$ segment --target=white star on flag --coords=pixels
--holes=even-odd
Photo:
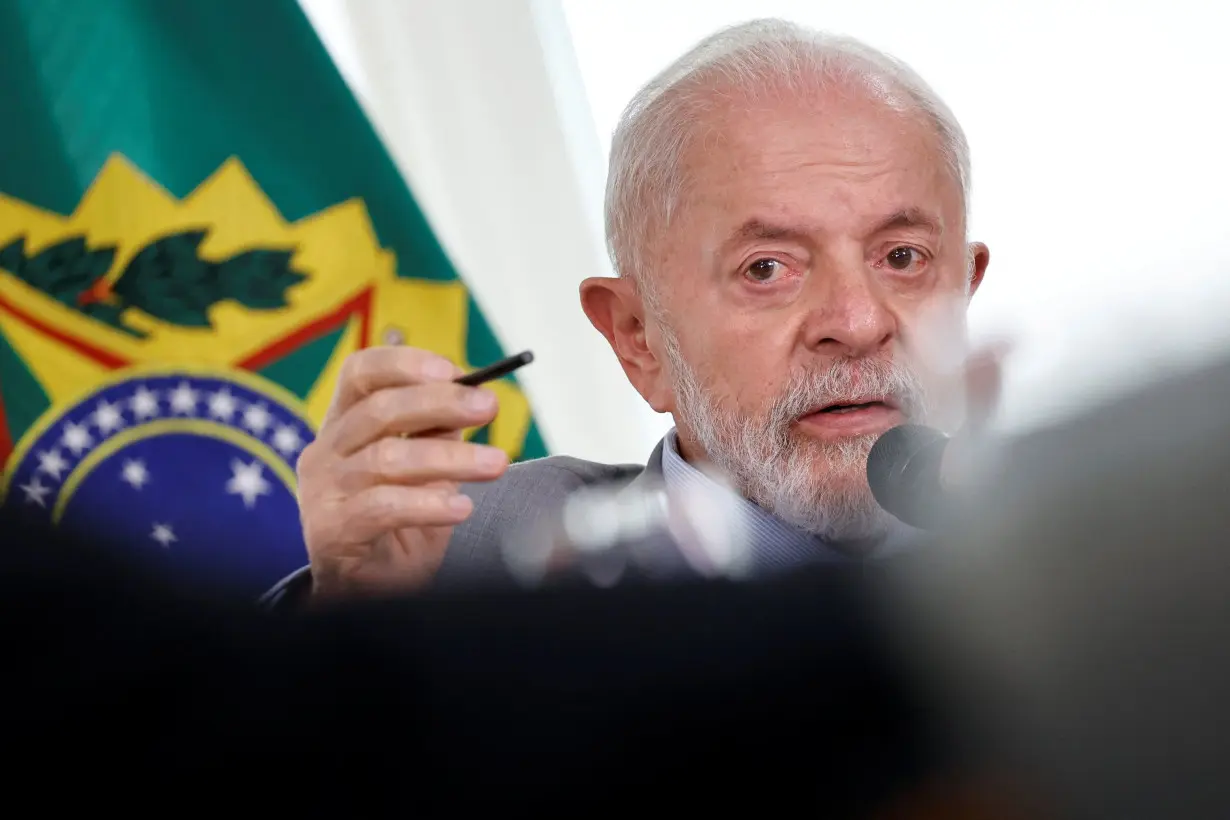
[[[178,414],[189,415],[195,412],[198,396],[197,392],[193,390],[188,382],[183,381],[175,389],[170,392],[170,402],[173,411]]]
[[[124,426],[124,419],[118,406],[108,402],[104,399],[99,402],[93,415],[94,421],[103,436],[109,435]]]
[[[302,448],[303,442],[299,435],[298,431],[292,426],[281,426],[276,431],[273,437],[273,446],[281,453],[285,456],[291,456]]]
[[[138,420],[145,420],[158,415],[159,411],[158,399],[154,393],[144,386],[140,386],[129,402],[130,408]]]
[[[71,452],[74,456],[78,456],[93,445],[93,439],[88,430],[85,426],[69,422],[65,426],[61,441]]]
[[[122,470],[122,480],[129,484],[135,489],[140,490],[149,480],[149,473],[143,461],[130,459],[125,461]]]
[[[264,434],[272,422],[272,416],[266,408],[264,404],[253,404],[244,411],[243,418],[244,426],[259,436]]]
[[[57,449],[39,452],[37,456],[39,463],[39,470],[49,475],[55,480],[60,480],[62,472],[68,467],[68,464]]]
[[[255,460],[249,464],[245,464],[236,458],[231,464],[233,474],[226,486],[227,493],[241,496],[246,508],[250,509],[254,506],[258,496],[265,495],[270,492],[271,486],[262,474],[262,464],[259,460]]]
[[[155,523],[152,530],[150,537],[163,547],[166,548],[177,539],[170,525]]]
[[[224,387],[222,389],[210,395],[208,402],[210,415],[214,418],[223,421],[229,422],[238,408],[238,401],[230,392],[228,388]]]
[[[50,487],[44,487],[39,480],[37,475],[31,479],[29,483],[19,486],[23,492],[27,503],[34,503],[41,507],[46,507],[46,496],[52,491]]]

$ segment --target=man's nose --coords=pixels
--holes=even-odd
[[[833,262],[812,272],[805,295],[808,312],[803,329],[805,343],[809,348],[835,355],[857,358],[875,354],[890,345],[896,334],[896,318],[887,300],[888,294],[876,280],[873,272],[861,259]]]

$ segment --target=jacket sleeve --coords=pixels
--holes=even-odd
[[[299,609],[309,594],[312,586],[311,566],[304,566],[281,580],[259,598],[258,604],[261,608],[271,612],[285,613]]]

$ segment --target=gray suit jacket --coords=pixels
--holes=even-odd
[[[469,519],[455,529],[435,581],[436,587],[447,588],[501,585],[511,582],[501,554],[502,539],[514,528],[530,526],[557,511],[570,494],[583,487],[610,486],[635,486],[661,481],[663,442],[659,442],[645,466],[635,464],[607,465],[566,456],[553,456],[512,465],[503,477],[493,482],[463,485],[462,491],[474,500],[474,510]],[[311,588],[310,567],[304,567],[281,581],[261,598],[262,605],[272,609],[292,609]]]

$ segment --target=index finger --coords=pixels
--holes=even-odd
[[[361,350],[348,357],[342,366],[333,398],[325,419],[326,424],[364,398],[379,390],[433,382],[450,381],[461,375],[463,371],[446,358],[427,350],[405,346],[381,346]]]

